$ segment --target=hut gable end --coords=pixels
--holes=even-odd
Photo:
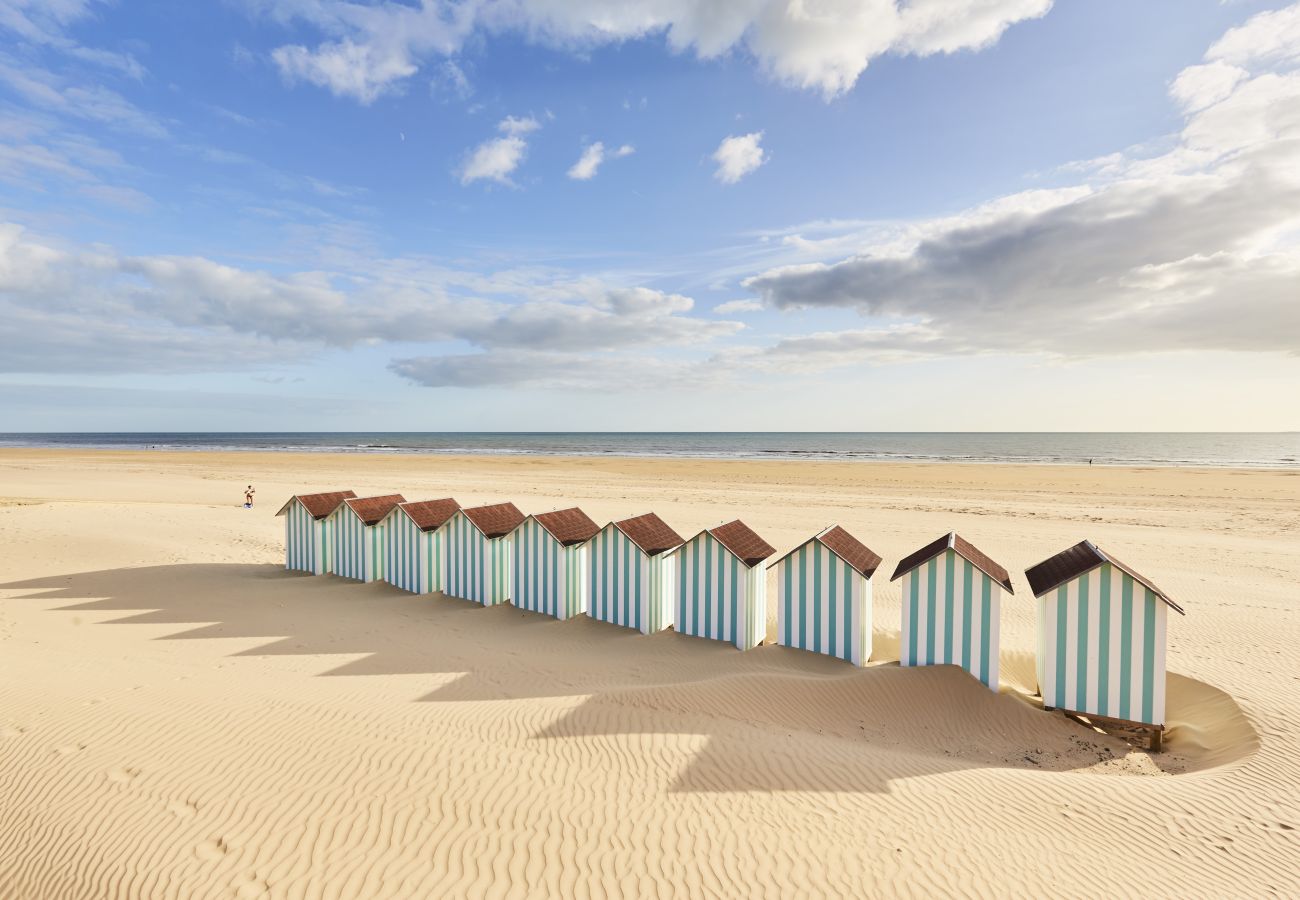
[[[776,562],[777,565],[794,555],[804,546],[813,541],[818,541],[828,550],[859,574],[867,578],[871,577],[882,562],[882,558],[868,548],[840,526],[836,525],[828,528],[808,541],[796,547]]]
[[[655,514],[653,512],[612,523],[617,529],[649,556],[654,556],[674,549],[685,543],[684,539]]]
[[[568,547],[586,543],[600,530],[599,526],[578,507],[536,514],[532,518],[563,546]]]
[[[350,490],[337,491],[300,495],[293,495],[276,514],[278,516],[286,514],[290,506],[295,500],[301,504],[314,519],[322,520],[329,516],[334,510],[346,500],[355,498],[356,494]]]
[[[497,504],[460,510],[462,514],[488,539],[502,538],[513,531],[523,522],[525,517],[512,502]]]
[[[736,520],[707,530],[711,535],[729,551],[743,562],[747,567],[752,568],[771,556],[777,551],[740,520]]]
[[[395,507],[404,502],[404,497],[398,494],[373,497],[346,499],[344,502],[365,525],[372,526],[384,519]]]
[[[1010,594],[1014,594],[1010,576],[1006,569],[956,533],[950,533],[934,541],[900,561],[891,579],[894,581],[948,550],[952,550],[958,555],[965,559],[1004,588]]]
[[[1034,597],[1040,597],[1092,570],[1109,563],[1146,587],[1176,612],[1185,615],[1185,610],[1150,580],[1089,541],[1085,540],[1025,570]]]
[[[435,531],[448,521],[461,507],[457,501],[451,498],[435,500],[401,503],[398,507],[420,530],[426,532]]]

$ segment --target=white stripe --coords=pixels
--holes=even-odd
[[[1056,667],[1055,636],[1057,629],[1057,604],[1054,592],[1050,592],[1039,599],[1040,615],[1039,667],[1040,693],[1047,705],[1055,705],[1056,685],[1055,677]]]
[[[1153,675],[1154,679],[1153,712],[1154,724],[1164,725],[1165,721],[1166,683],[1167,679],[1166,670],[1166,636],[1168,608],[1164,601],[1155,598],[1155,646]]]
[[[901,590],[900,664],[904,666],[915,665],[910,653],[910,637],[916,626],[911,620],[911,582],[914,576],[914,572],[907,572],[900,581]]]
[[[1145,588],[1135,580],[1133,586],[1132,614],[1133,618],[1133,637],[1131,651],[1130,718],[1135,721],[1142,720],[1143,670],[1143,653],[1145,633]]]
[[[1088,667],[1087,702],[1088,711],[1099,711],[1100,656],[1101,581],[1100,573],[1095,572],[1089,577],[1088,596],[1088,652],[1087,663]]]
[[[1072,710],[1076,708],[1078,666],[1077,653],[1078,615],[1079,606],[1078,583],[1076,579],[1067,585],[1066,613],[1066,641],[1065,692],[1064,707]]]

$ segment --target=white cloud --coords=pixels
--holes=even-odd
[[[82,84],[72,82],[65,76],[29,63],[21,62],[0,51],[0,82],[7,85],[33,107],[49,113],[100,123],[121,131],[126,131],[152,138],[166,138],[169,132],[161,121],[139,109],[120,94],[100,84]]]
[[[849,90],[871,61],[884,53],[927,55],[987,47],[1014,23],[1042,16],[1051,8],[1052,0],[696,0],[638,0],[614,5],[603,0],[485,0],[473,3],[427,0],[416,6],[392,2],[365,6],[345,0],[244,0],[249,7],[282,23],[303,22],[325,36],[313,49],[296,43],[277,49],[272,57],[288,76],[307,80],[366,103],[400,84],[429,59],[455,55],[476,32],[518,34],[534,42],[577,51],[630,40],[663,37],[673,52],[693,51],[702,60],[743,49],[772,78],[791,86],[818,91],[829,98]]]
[[[607,155],[603,142],[597,141],[587,146],[577,161],[567,172],[568,177],[575,180],[589,180],[595,176],[599,168],[606,158],[622,158],[633,154],[636,150],[630,145],[622,145]]]
[[[477,180],[488,180],[509,186],[515,186],[510,176],[522,162],[527,153],[527,144],[523,136],[540,128],[540,123],[533,117],[520,118],[508,116],[498,124],[498,130],[506,136],[487,140],[470,152],[457,172],[462,185],[467,185]]]
[[[76,59],[116,71],[123,75],[138,80],[145,75],[144,67],[129,53],[122,53],[84,46],[71,38],[68,33],[70,27],[94,16],[95,7],[107,5],[99,0],[0,0],[0,28],[10,31],[27,44],[56,50]]]
[[[740,299],[723,302],[713,308],[714,314],[721,315],[761,311],[764,307],[762,301],[750,299]]]
[[[1186,112],[1178,143],[1159,156],[1117,154],[1091,168],[1099,180],[1072,188],[1015,195],[952,217],[868,231],[866,244],[846,258],[777,267],[745,281],[767,304],[779,308],[846,307],[879,321],[868,329],[784,341],[768,352],[797,354],[804,362],[882,361],[905,355],[1036,353],[1075,357],[1181,350],[1300,353],[1300,304],[1295,301],[1300,272],[1300,32],[1290,30],[1299,6],[1255,17],[1214,45],[1204,65],[1189,67],[1170,86],[1171,95]]]
[[[733,184],[762,165],[767,159],[765,152],[761,146],[763,132],[759,131],[740,136],[730,136],[724,139],[712,156],[718,167],[715,172],[715,178],[724,184]]]

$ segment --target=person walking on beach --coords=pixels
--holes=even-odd
[[[244,507],[248,509],[253,508],[253,503],[255,490],[251,484],[247,486],[245,493],[245,498]]]

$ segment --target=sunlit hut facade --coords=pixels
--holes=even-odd
[[[902,626],[900,636],[900,665],[908,666],[952,664],[964,669],[993,690],[999,689],[1000,600],[1002,591],[1014,593],[1008,571],[956,533],[949,533],[905,558],[899,564],[891,580],[901,580]]]
[[[776,550],[738,519],[703,531],[673,552],[677,565],[675,605],[676,629],[683,634],[730,642],[742,650],[758,646],[766,637],[766,561]]]
[[[374,497],[345,499],[328,518],[332,549],[332,572],[343,577],[367,582],[382,579],[387,552],[385,517],[405,499],[399,494]]]
[[[329,537],[329,516],[346,500],[357,496],[350,490],[294,495],[275,515],[285,517],[285,569],[321,574],[331,571],[332,546]]]
[[[675,560],[669,552],[683,544],[683,538],[653,512],[607,524],[590,541],[591,579],[588,614],[591,618],[651,634],[673,625],[673,575]]]
[[[872,627],[872,577],[882,559],[841,526],[829,527],[790,552],[776,563],[778,644],[836,657],[861,666],[870,658]]]
[[[513,503],[498,504],[458,510],[447,522],[447,552],[446,573],[443,592],[449,596],[470,600],[485,605],[499,604],[510,600],[512,532],[524,521],[524,516]]]
[[[429,593],[442,590],[445,567],[446,530],[444,526],[460,506],[453,498],[400,503],[390,511],[384,523],[387,530],[387,558],[384,568],[384,579],[395,586],[414,593]]]
[[[516,607],[562,619],[586,612],[590,582],[590,550],[588,543],[600,527],[578,507],[527,516],[512,535],[512,575],[511,600]]]
[[[1137,726],[1149,733],[1153,750],[1160,747],[1165,721],[1166,677],[1166,629],[1169,609],[1183,615],[1185,610],[1149,580],[1089,541],[1084,541],[1026,570],[1026,576],[1038,603],[1037,678],[1044,706],[1083,716],[1098,725]]]

